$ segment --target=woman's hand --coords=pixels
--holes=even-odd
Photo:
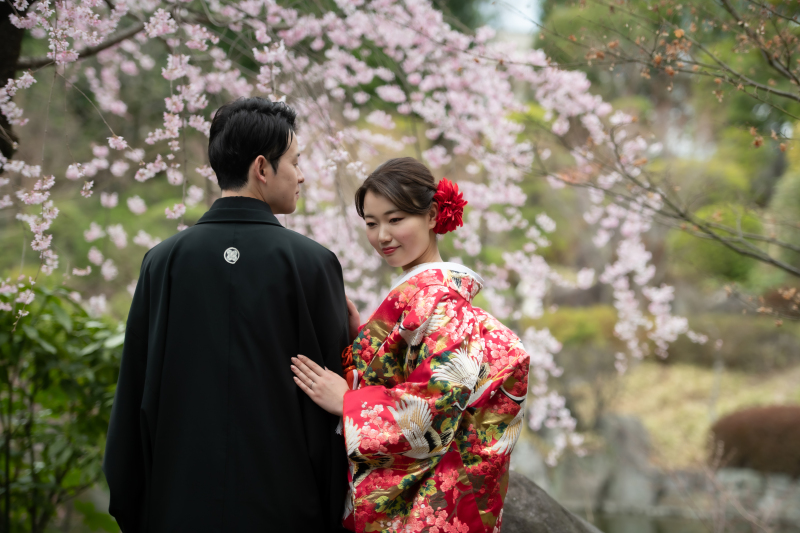
[[[347,303],[349,323],[350,342],[352,343],[358,335],[358,330],[360,326],[360,316],[358,311],[354,303],[347,297]]]
[[[303,391],[318,405],[328,412],[338,416],[342,416],[344,395],[349,389],[346,380],[336,373],[321,367],[304,355],[299,355],[292,360],[291,368],[295,375],[294,380]]]

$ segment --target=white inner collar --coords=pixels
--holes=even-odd
[[[467,267],[461,264],[449,262],[431,262],[429,263],[423,263],[413,268],[395,280],[391,288],[392,291],[412,277],[426,270],[447,270],[467,274],[474,278],[481,286],[485,285],[482,277]]]

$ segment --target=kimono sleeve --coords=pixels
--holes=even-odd
[[[149,286],[145,258],[134,295],[127,322],[120,371],[111,416],[104,457],[103,468],[110,491],[109,513],[115,517],[123,533],[140,532],[144,504],[145,476],[141,408],[144,391],[149,331]]]
[[[469,363],[467,348],[474,321],[469,310],[469,304],[462,296],[442,285],[435,285],[420,289],[410,300],[397,328],[400,338],[386,340],[391,349],[377,354],[370,366],[382,365],[386,370],[395,365],[394,373],[405,376],[405,380],[392,387],[380,385],[365,386],[345,393],[343,409],[346,445],[349,455],[400,455],[417,460],[443,454],[452,441],[471,392],[471,370],[463,366]]]

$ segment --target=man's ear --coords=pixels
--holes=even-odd
[[[274,173],[272,167],[265,157],[259,154],[251,166],[251,173],[253,173],[256,180],[266,185]]]
[[[438,210],[438,204],[434,201],[428,214],[429,219],[428,223],[429,229],[433,229],[437,224]]]

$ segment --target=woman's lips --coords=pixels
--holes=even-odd
[[[382,253],[385,255],[390,255],[395,252],[398,248],[399,247],[385,247],[387,248],[382,248]]]

